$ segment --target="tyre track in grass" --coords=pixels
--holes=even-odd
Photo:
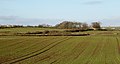
[[[55,54],[49,56],[52,56],[47,59],[43,61],[50,61],[50,63],[48,64],[55,64],[60,62],[60,59],[63,57],[55,57],[58,56],[63,55],[66,51],[65,50],[59,53],[56,52],[58,52],[63,49],[59,49],[61,50],[57,50],[55,53]],[[72,43],[75,41],[70,41],[69,44],[66,45],[72,44],[73,45]],[[54,58],[56,58],[56,60],[52,61],[49,60]],[[64,41],[64,43],[68,43],[66,42]],[[40,63],[39,61],[38,64]],[[74,47],[73,46],[73,48],[74,48]],[[68,55],[68,57],[69,57],[69,56]]]
[[[87,46],[86,43],[85,45],[84,43],[82,48],[84,48],[80,51],[82,52],[78,52],[80,53],[75,57],[73,61],[77,59],[78,57],[79,59],[79,57],[85,50]],[[82,46],[81,44],[81,43],[76,46],[77,47],[72,50],[76,50],[76,48],[78,48]]]
[[[39,62],[50,58],[52,54],[53,56],[55,53],[51,53],[50,55],[48,55],[45,57],[39,60],[40,61]],[[56,46],[57,45],[67,40],[71,39],[72,38],[67,38],[69,39],[66,39],[57,43],[55,43],[57,44],[49,48],[49,50]],[[37,62],[39,61],[36,62],[34,63],[38,63]],[[48,51],[48,50],[47,49],[47,51]],[[45,50],[45,52],[46,52],[46,51]]]
[[[12,52],[12,50],[10,51],[11,47],[13,47],[14,45],[18,45],[20,43],[20,44],[23,44],[23,41],[25,41],[25,40],[22,40],[21,42],[17,42],[18,44],[15,43],[14,45],[11,45],[5,48],[2,48],[0,49],[0,52],[5,52],[8,51],[8,54],[7,55],[2,54],[3,56],[0,56],[0,58],[4,58],[3,60],[1,59],[2,61],[0,61],[0,63],[2,63],[7,61],[11,59],[13,59],[13,56],[11,56],[11,54],[10,54]],[[14,49],[14,48],[13,49]],[[9,49],[9,50],[8,50]],[[10,51],[10,52],[9,51]]]
[[[108,40],[107,38],[106,43],[107,41],[106,46],[104,53],[105,51],[105,64],[114,64],[114,60],[112,59],[115,57],[111,57],[115,54],[113,53],[114,49],[114,45],[111,45],[113,42],[112,42],[113,38],[113,36],[111,37],[112,36],[108,36]],[[115,43],[115,40],[114,42]]]
[[[112,64],[117,64],[116,59],[117,61],[116,56],[116,50],[115,52],[117,42],[114,36],[113,37],[112,41],[110,41],[111,44],[110,45],[114,47],[112,47],[114,52],[113,52],[111,56],[114,56],[111,58]]]
[[[27,56],[27,55],[30,55],[36,52],[39,51],[39,50],[34,51],[28,54],[26,54],[22,56],[12,59],[5,62],[5,61],[1,63],[4,63],[11,61]],[[49,43],[47,46],[50,45]],[[42,50],[40,49],[40,50]],[[45,42],[45,41],[44,41]],[[52,43],[51,44],[52,44]]]
[[[119,40],[116,36],[117,46],[118,44],[117,48],[118,46],[118,52],[120,55],[120,45]]]
[[[104,53],[105,57],[105,64],[107,64],[107,50],[106,49],[108,48],[106,48],[109,43],[108,44],[109,40],[109,36],[108,35],[106,42],[107,46],[106,44]]]
[[[36,60],[34,63],[38,63],[39,64],[39,62],[52,59],[54,56],[58,55],[57,52],[59,52],[61,53],[58,54],[62,54],[64,51],[61,52],[59,51],[62,51],[60,50],[62,49],[58,50],[54,52],[50,52],[49,54],[41,56],[40,58],[39,56],[36,58],[35,56]],[[52,62],[49,63],[54,63],[58,61],[60,59],[56,59],[58,60],[55,60]],[[66,40],[62,42],[60,42],[62,43],[68,40],[70,40],[68,39]],[[71,40],[72,37],[70,37]],[[60,43],[58,44],[57,45],[61,44]],[[40,59],[37,59],[38,57]],[[54,45],[54,47],[55,47],[55,46]]]
[[[54,60],[54,61],[49,64],[53,64],[59,60]]]
[[[97,43],[96,47],[94,49],[89,58],[90,59],[94,56],[96,55],[94,54],[98,54],[96,53],[100,51],[99,47],[100,49],[100,43]],[[90,62],[91,61],[93,60],[89,60],[88,61],[87,60],[85,64],[89,64]]]
[[[62,59],[63,57],[66,57],[64,55],[66,51],[65,50],[64,51],[62,49],[64,48],[60,48],[59,50],[55,51],[52,55],[49,55],[50,57],[40,61],[38,60],[38,62],[37,61],[35,61],[35,64],[37,62],[37,64],[41,63],[42,64],[41,62],[43,62],[44,63],[44,61],[48,61],[49,64],[56,64],[56,63],[59,63],[61,58]],[[69,43],[65,45],[68,45],[71,44],[71,45],[74,45],[74,43],[73,43],[74,41],[71,41]],[[64,43],[67,43],[65,40]],[[67,55],[70,55],[71,53]],[[72,48],[73,49],[75,46]],[[66,56],[69,57],[69,56]],[[72,38],[73,39],[73,37]],[[58,52],[60,52],[58,53]],[[61,55],[63,55],[61,56]],[[53,58],[55,58],[53,59]],[[78,45],[78,44],[77,45]],[[62,51],[61,50],[62,50]],[[56,60],[55,60],[56,59]]]
[[[56,51],[49,54],[47,55],[50,57],[45,58],[47,59],[35,61],[36,64],[40,64],[38,63],[43,62],[44,64],[44,61],[50,61],[49,64],[54,64],[55,63],[56,64],[56,61],[58,63],[60,61],[61,57],[57,57],[55,56],[59,56],[63,54],[65,54],[63,53],[67,51],[60,51],[64,48],[60,48],[60,49]],[[51,59],[55,58],[54,59],[56,58],[56,60],[52,61],[54,60],[51,61]],[[70,43],[69,44],[70,44],[74,42],[75,41],[71,42],[70,40]],[[67,43],[67,42],[64,41],[64,43]],[[72,36],[71,38],[73,38]],[[68,44],[65,44],[67,45],[68,45]],[[47,56],[46,54],[45,56]],[[59,52],[59,53],[58,54],[58,52]],[[51,55],[50,56],[50,54],[51,54]]]
[[[15,43],[2,47],[0,49],[8,48],[8,47],[10,47],[24,43],[24,41],[28,41],[29,40],[29,38],[26,39],[25,40],[22,37],[21,40],[19,39],[18,40],[14,40]],[[11,40],[9,41],[11,43],[10,41],[13,41]],[[20,40],[19,42],[18,40]],[[22,40],[22,41],[21,41]],[[16,42],[17,41],[17,42]]]
[[[33,62],[37,64],[38,63],[39,64],[41,62],[47,60],[45,61],[52,59],[52,57],[53,57],[57,54],[55,53],[60,51],[59,49],[58,51],[50,53],[47,55],[43,56],[38,60],[37,58],[37,61]],[[55,60],[49,63],[52,64],[58,61],[60,59],[57,59]],[[62,51],[60,54],[63,53]]]
[[[24,42],[24,41],[28,41],[26,40],[22,40],[21,42],[21,40],[18,42],[15,41],[15,43],[2,47],[0,49],[8,48],[14,46],[14,45],[18,45]]]
[[[3,62],[2,63],[6,62],[17,59],[18,58],[24,57],[25,56],[29,54],[24,54],[26,55],[19,56],[15,58],[7,60]],[[36,43],[30,46],[24,48],[23,50],[25,50],[31,47],[32,46],[37,45],[35,44],[39,44],[39,42],[37,43]],[[22,50],[17,51],[15,52],[16,54]],[[42,41],[40,42],[44,42],[47,40],[45,39],[46,40]],[[50,38],[49,40],[51,40]]]
[[[71,58],[70,62],[68,64],[71,63],[71,61],[73,62],[74,61],[84,52],[88,44],[86,44],[87,42],[83,42],[84,41],[80,42],[76,46],[74,46],[74,48],[72,49],[71,53],[66,55],[66,56],[64,56],[62,58],[58,59],[56,62],[54,62],[54,64],[59,64],[61,62],[61,59],[65,59],[66,58],[66,59],[70,59]],[[74,56],[74,57],[71,57],[71,56]],[[78,51],[78,50],[80,50]],[[79,52],[80,51],[80,52]],[[63,62],[63,61],[62,62]]]
[[[0,46],[1,46],[3,47],[0,47],[1,48],[6,46],[7,43],[11,41],[13,41],[13,39],[9,39],[11,40],[7,39],[2,40],[0,38]],[[5,41],[7,40],[8,42]],[[5,46],[3,46],[4,44]],[[8,46],[8,45],[7,44],[7,46]]]
[[[96,56],[97,57],[98,53],[99,54],[102,56],[100,53],[102,52],[104,45],[104,44],[98,41],[99,42],[95,42],[98,43],[96,45],[93,49],[93,50],[88,58],[88,60],[83,64],[89,64],[91,63],[89,62],[95,62],[96,59],[98,59],[96,57],[95,59],[94,61],[93,60],[95,55]],[[102,37],[100,40],[100,41],[104,41]],[[95,44],[95,43],[94,42],[94,44]],[[90,61],[90,59],[91,59],[91,60]],[[96,55],[96,54],[97,54],[97,55]]]
[[[66,40],[71,39],[67,37],[67,38],[64,39],[59,41],[54,42],[51,44],[50,44],[43,48],[34,52],[32,52],[32,53],[20,58],[16,59],[12,61],[7,62],[5,63],[12,64],[25,60],[33,57],[43,53],[49,50],[60,43]],[[3,62],[3,64],[4,64],[4,63]]]
[[[24,49],[18,51],[15,53],[20,52],[26,50],[37,45],[37,44],[41,45],[45,45],[43,44],[38,44],[40,43],[52,40],[50,39],[43,39],[43,40],[35,43],[29,46],[24,48]],[[54,39],[53,37],[52,39]]]
[[[120,37],[115,37],[117,42],[117,52],[115,52],[119,54],[118,55],[120,54],[120,46],[119,39],[118,38]],[[120,60],[118,56],[116,56],[116,58],[120,63]]]
[[[88,45],[89,45],[88,42],[84,42],[80,43],[76,46],[75,47],[73,50],[77,50],[75,49],[81,47],[82,50],[79,52],[79,54],[74,57],[73,61],[74,61],[79,58],[82,53],[86,50]],[[73,53],[74,53],[74,52],[73,51]]]

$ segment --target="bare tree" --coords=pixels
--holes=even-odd
[[[87,30],[89,28],[87,23],[82,23],[81,27],[83,30]]]
[[[100,23],[101,24],[100,22],[92,22],[92,27],[98,29],[102,28],[101,27]]]

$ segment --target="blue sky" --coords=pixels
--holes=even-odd
[[[48,24],[54,25],[65,20],[72,21],[86,22],[89,23],[95,21],[101,21],[103,26],[119,26],[120,24],[120,0],[0,0],[0,24],[17,24],[32,25],[36,25],[45,23]]]

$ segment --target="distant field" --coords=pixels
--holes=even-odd
[[[33,32],[38,31],[51,30],[58,30],[60,29],[47,28],[7,28],[3,29],[0,29],[0,32],[9,32],[13,33],[22,32]]]
[[[0,36],[0,63],[5,64],[40,64],[119,64],[120,62],[120,36],[114,35],[109,35],[107,36],[73,36],[75,37],[71,36],[67,37],[68,36],[49,36],[45,37],[29,36]]]
[[[0,29],[0,34],[3,33],[20,33],[33,32],[40,31],[51,30],[64,31],[66,29],[62,29],[48,28],[7,28],[3,29]],[[112,35],[116,33],[118,33],[120,36],[120,31],[87,31],[83,32],[73,32],[75,33],[79,33],[83,34],[84,33],[95,34],[100,35],[98,34],[102,35],[100,34],[106,34],[104,35],[108,34],[112,34]]]

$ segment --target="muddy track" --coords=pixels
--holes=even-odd
[[[19,62],[33,57],[43,53],[49,50],[60,43],[71,38],[65,38],[64,40],[61,40],[61,41],[56,41],[57,43],[54,42],[54,43],[50,44],[43,48],[39,50],[35,51],[25,56],[24,57],[18,58],[11,61],[5,62],[5,63],[14,64],[14,63]],[[55,44],[54,43],[55,43]],[[4,63],[3,64],[4,64]]]

